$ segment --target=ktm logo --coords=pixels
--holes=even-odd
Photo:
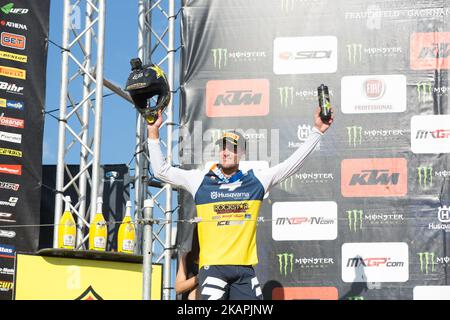
[[[225,105],[223,106],[236,105],[260,105],[262,98],[262,93],[256,93],[251,90],[231,90],[224,93],[225,94],[218,95],[214,103],[214,106],[218,106]]]
[[[249,80],[232,80],[208,81],[206,88],[206,113],[208,117],[233,117],[262,116],[267,115],[269,111],[269,81],[266,79],[253,79]]]
[[[341,162],[341,192],[344,197],[375,197],[404,196],[407,192],[407,166],[406,159],[400,158],[378,158],[373,159],[346,159]]]
[[[385,185],[392,184],[396,185],[398,182],[400,174],[398,173],[392,173],[390,174],[389,170],[362,170],[361,173],[357,173],[352,176],[350,183],[350,185],[379,185],[377,184]]]
[[[449,61],[450,57],[450,32],[431,32],[429,33],[412,33],[410,41],[410,69],[417,70],[450,69],[450,65]]]

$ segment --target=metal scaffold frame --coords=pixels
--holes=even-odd
[[[103,98],[103,67],[105,28],[105,9],[106,0],[85,0],[86,6],[86,13],[85,28],[81,30],[71,22],[75,10],[79,10],[81,1],[64,0],[62,47],[60,106],[59,121],[55,203],[53,247],[58,247],[58,226],[63,207],[63,196],[69,187],[75,187],[78,194],[78,202],[71,207],[77,218],[77,249],[82,248],[87,240],[83,233],[84,228],[89,228],[89,222],[95,213],[95,205],[91,205],[89,210],[86,203],[87,183],[91,184],[91,199],[96,199],[98,195],[99,181],[101,133]],[[71,149],[80,145],[80,170],[75,176],[71,175],[65,160]],[[80,87],[80,80],[83,94],[81,102],[75,103],[73,88]],[[90,128],[90,111],[94,112],[94,119],[93,134]],[[65,170],[71,179],[68,183],[64,184],[64,174]],[[94,55],[95,54],[95,77],[91,69]],[[93,53],[92,39],[96,36],[96,41],[95,53]],[[66,136],[73,138],[66,146]],[[95,104],[91,100],[95,94]],[[91,168],[92,178],[88,176]],[[70,112],[67,106],[71,107]]]
[[[166,71],[168,82],[172,91],[172,97],[165,113],[165,120],[160,130],[161,138],[161,144],[166,150],[168,164],[173,164],[173,137],[174,115],[173,110],[174,94],[179,90],[174,90],[175,86],[174,76],[175,50],[175,0],[139,0],[139,35],[138,39],[139,55],[144,64],[151,62],[156,64]],[[163,260],[163,300],[169,300],[173,289],[171,268],[172,256],[172,227],[173,215],[178,207],[173,210],[172,197],[173,190],[171,184],[164,184],[155,190],[155,184],[150,178],[148,152],[138,152],[146,149],[146,125],[142,117],[138,116],[137,125],[137,149],[135,183],[135,204],[141,213],[144,199],[151,198],[155,205],[155,217],[159,214],[166,223],[156,226],[153,230],[154,246],[159,247],[160,253],[155,249],[155,262],[159,263]],[[159,20],[158,26],[151,22]],[[162,197],[164,199],[165,207],[161,204]],[[164,232],[164,240],[160,235]]]
[[[72,212],[76,215],[77,225],[77,242],[76,249],[85,249],[88,238],[85,231],[96,212],[95,200],[99,194],[101,180],[100,173],[100,154],[102,123],[103,87],[105,86],[126,100],[132,102],[128,95],[105,79],[103,75],[104,63],[105,20],[106,0],[64,0],[62,44],[61,81],[56,182],[53,247],[58,248],[58,226],[63,209],[63,196],[69,187],[74,187],[78,194],[78,202],[71,205]],[[163,263],[163,300],[169,300],[173,289],[172,260],[172,227],[173,215],[178,207],[173,209],[172,187],[167,184],[155,183],[149,170],[149,159],[146,146],[147,136],[147,126],[142,117],[136,112],[136,147],[134,185],[135,219],[143,219],[144,199],[153,199],[155,206],[154,218],[164,220],[162,224],[152,225],[153,248],[152,262]],[[175,46],[175,0],[138,0],[138,55],[145,64],[152,62],[159,65],[166,73],[172,92],[172,99],[165,112],[165,117],[161,130],[161,144],[167,151],[167,161],[172,165],[173,133],[174,120],[173,107],[174,95],[179,90],[174,90]],[[76,146],[80,146],[80,170],[75,176],[71,175],[66,160],[68,154]],[[73,11],[85,6],[86,10],[84,29],[72,24]],[[137,254],[142,253],[142,230],[138,227],[137,238]],[[80,85],[82,89],[82,97],[80,103],[74,103],[74,93],[80,91]],[[90,198],[91,204],[87,204],[87,189],[89,183],[91,188]],[[69,175],[70,181],[64,184],[64,172]],[[151,23],[158,14],[158,27]],[[94,122],[90,121],[90,112],[94,114]],[[66,144],[66,137],[73,139]],[[92,176],[88,175],[91,168]]]

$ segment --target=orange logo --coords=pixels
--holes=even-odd
[[[22,173],[22,166],[20,165],[14,165],[0,164],[0,173],[3,173],[17,175],[21,175]]]
[[[445,69],[450,69],[450,65],[449,61],[450,57],[450,32],[433,32],[429,33],[413,33],[410,38],[410,65],[411,69],[416,70]]]
[[[338,300],[338,292],[337,288],[333,287],[275,287],[272,291],[272,299],[275,300]]]
[[[405,196],[407,192],[407,161],[403,158],[374,158],[370,159],[344,159],[341,163],[341,192],[344,197],[378,197]]]
[[[1,44],[2,46],[21,50],[24,50],[26,46],[26,37],[24,36],[6,32],[2,32],[1,35]]]
[[[237,117],[260,116],[266,116],[269,112],[269,104],[270,100],[269,93],[269,81],[266,79],[245,79],[243,80],[216,80],[208,81],[206,87],[206,113],[208,117]]]
[[[3,66],[0,66],[0,75],[12,78],[22,79],[26,79],[26,70],[15,68]]]

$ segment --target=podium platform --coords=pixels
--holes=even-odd
[[[103,252],[87,250],[43,249],[34,254],[26,253],[17,253],[16,259],[14,288],[13,299],[20,300],[142,300],[142,284],[143,280],[142,269],[143,256],[114,252]],[[152,273],[152,281],[151,300],[160,300],[162,295],[162,264],[153,264]]]

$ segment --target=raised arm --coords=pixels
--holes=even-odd
[[[194,196],[196,191],[203,180],[203,174],[201,170],[185,170],[171,166],[163,155],[161,149],[159,141],[159,128],[162,122],[161,110],[158,114],[158,120],[152,125],[148,124],[148,147],[151,167],[155,177],[163,181],[183,188],[190,192]]]
[[[326,130],[328,129],[333,121],[334,117],[332,117],[326,124],[321,120],[319,115],[320,111],[318,107],[314,116],[315,120],[315,125],[308,139],[287,159],[279,164],[268,169],[255,172],[255,176],[260,180],[263,185],[266,192],[272,187],[297,172],[302,167],[304,162],[307,157],[314,149],[317,144],[321,139]]]

